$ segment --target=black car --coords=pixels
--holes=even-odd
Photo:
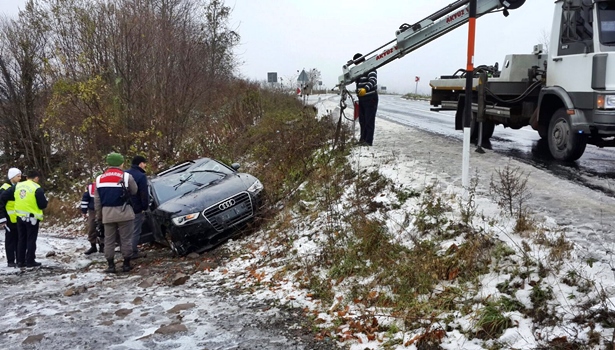
[[[259,180],[250,174],[236,172],[240,164],[234,163],[230,167],[216,160],[208,158],[201,158],[196,160],[186,161],[161,172],[148,180],[151,198],[150,208],[147,212],[140,243],[155,241],[169,245],[176,254],[183,255],[193,252],[200,252],[213,248],[235,234],[248,223],[254,220],[262,203],[261,196],[263,186]]]

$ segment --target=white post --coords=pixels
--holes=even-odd
[[[464,188],[464,196],[465,196],[469,187],[469,177],[470,155],[471,133],[471,129],[465,126],[463,136],[462,165],[462,185]]]

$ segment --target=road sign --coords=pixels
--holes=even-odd
[[[269,72],[268,74],[267,72],[268,79],[268,83],[277,83],[277,72]]]
[[[302,70],[297,80],[297,81],[301,83],[305,83],[309,81],[307,73],[306,74],[305,70]]]

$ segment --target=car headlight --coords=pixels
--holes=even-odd
[[[197,219],[199,215],[198,211],[197,213],[193,213],[177,217],[173,218],[172,219],[173,223],[178,226],[180,226],[186,224],[186,223],[191,221]]]
[[[597,108],[600,109],[615,109],[615,95],[598,95],[597,98]]]
[[[254,193],[261,191],[264,187],[260,181],[258,180],[256,180],[248,189],[249,192]]]

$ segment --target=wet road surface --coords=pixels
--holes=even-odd
[[[492,150],[497,153],[513,158],[560,177],[606,194],[615,198],[615,149],[609,148],[599,148],[588,144],[585,154],[575,162],[567,163],[554,160],[550,155],[547,143],[539,137],[538,133],[529,126],[516,130],[497,125],[492,138],[484,147]],[[378,110],[378,117],[397,123],[459,140],[463,140],[463,132],[454,130],[454,112],[450,111],[436,112],[432,111],[428,101],[418,101],[406,100],[397,95],[381,95]],[[477,147],[473,145],[471,149],[473,150]]]

